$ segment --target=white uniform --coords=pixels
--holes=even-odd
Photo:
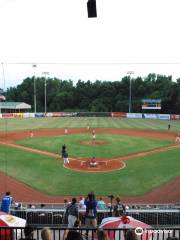
[[[69,164],[69,158],[68,157],[64,157],[63,160],[64,160],[64,164]]]
[[[180,143],[180,136],[178,135],[175,140],[176,143]]]
[[[63,160],[65,165],[68,164],[69,164],[69,162],[68,153],[66,151],[63,156]]]

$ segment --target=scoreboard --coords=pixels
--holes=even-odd
[[[161,99],[143,99],[142,102],[142,109],[161,109]]]

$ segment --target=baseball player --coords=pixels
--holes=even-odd
[[[69,160],[67,151],[65,151],[63,157],[64,165],[69,164]]]
[[[63,159],[64,154],[66,151],[66,145],[64,143],[62,146],[61,155]]]
[[[90,161],[90,166],[92,167],[96,167],[97,166],[97,162],[94,156]]]
[[[92,133],[92,142],[95,143],[96,137],[95,130],[93,130]]]
[[[30,138],[33,138],[34,136],[34,134],[32,130],[30,133]]]
[[[176,137],[175,142],[176,143],[180,143],[180,133],[179,131]]]

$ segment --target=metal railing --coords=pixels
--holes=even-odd
[[[176,209],[167,210],[159,209],[148,210],[140,209],[132,209],[126,211],[126,214],[135,218],[136,219],[146,223],[152,226],[166,226],[173,225],[180,226],[180,210]],[[63,223],[66,224],[67,222],[67,217],[65,213],[65,209],[28,209],[26,210],[11,210],[11,214],[15,216],[17,216],[27,220],[27,223],[35,225],[59,225]],[[107,217],[112,216],[113,213],[108,210],[98,210],[97,216],[97,220],[98,224],[100,224],[102,220],[102,219]],[[84,224],[85,220],[85,211],[83,210],[79,210],[79,217],[82,223]]]
[[[137,232],[137,229],[131,229],[131,231],[135,231],[138,240],[150,240],[148,239],[155,240],[177,239],[180,239],[180,228],[152,228],[150,229],[142,229],[141,233]],[[0,239],[3,240],[17,240],[25,238],[24,233],[24,228],[18,228],[0,227]],[[128,229],[122,229],[112,228],[110,229],[104,229],[111,240],[124,240],[127,233]],[[91,240],[97,239],[97,233],[98,229],[96,228],[81,228],[77,231],[79,231],[83,238],[84,239],[89,240],[93,239]],[[63,240],[64,233],[68,231],[66,230],[73,231],[74,231],[78,229],[68,229],[64,227],[59,228],[55,227],[51,227],[52,237],[53,240]],[[42,227],[36,227],[33,233],[32,239],[41,240],[41,233]]]

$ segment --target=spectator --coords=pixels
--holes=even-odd
[[[97,213],[97,200],[96,202],[94,193],[89,193],[88,196],[85,201],[86,209],[85,219],[85,223],[87,226],[88,227],[93,227],[91,226],[96,227],[97,225],[97,219],[96,221]]]
[[[132,229],[128,229],[125,235],[125,240],[138,240],[137,236],[134,230]]]
[[[19,203],[17,202],[14,203],[14,208],[15,210],[19,210]]]
[[[70,240],[73,239],[71,240],[79,239],[77,240],[82,240],[82,237],[79,231],[78,230],[81,226],[81,221],[78,219],[77,219],[74,224],[74,228],[76,228],[68,231],[67,229],[64,233],[63,240]]]
[[[97,234],[97,240],[109,240],[107,233],[102,229],[98,229]]]
[[[30,204],[29,203],[28,208],[35,209],[36,208],[35,205]]]
[[[64,199],[64,206],[65,208],[69,205],[67,204],[70,204],[70,201],[68,199]]]
[[[31,240],[30,239],[32,240],[33,238],[33,234],[35,229],[34,228],[32,225],[27,224],[24,229],[24,234],[25,238],[21,238],[20,240],[25,240],[23,239],[27,240]]]
[[[80,209],[86,209],[86,205],[84,203],[85,200],[84,197],[80,197],[79,206]]]
[[[114,210],[114,216],[116,217],[123,216],[125,213],[125,207],[121,202],[119,197],[116,198],[116,203],[113,210]]]
[[[100,197],[98,202],[97,203],[97,209],[101,210],[105,210],[107,207],[106,208],[106,204],[103,200],[102,197]]]
[[[74,227],[74,224],[78,217],[78,207],[76,202],[77,202],[76,198],[72,198],[72,202],[67,206],[66,211],[68,218],[68,227],[70,228]]]
[[[43,228],[41,232],[41,236],[42,240],[52,240],[52,233],[50,229],[48,228]]]
[[[68,214],[66,210],[67,210],[67,206],[72,203],[67,199],[64,199],[64,206],[65,210],[63,216],[63,220],[62,220],[65,225],[68,221]]]
[[[10,194],[10,192],[6,192],[6,194],[7,195],[3,196],[1,204],[1,211],[8,213],[10,213],[10,208],[13,202],[13,198]]]

